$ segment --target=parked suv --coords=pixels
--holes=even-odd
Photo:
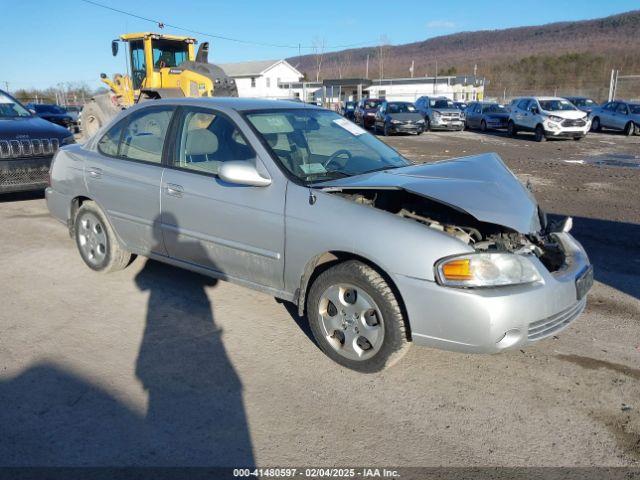
[[[591,122],[586,113],[578,109],[569,101],[563,98],[555,97],[524,97],[512,104],[507,127],[510,136],[516,136],[519,131],[535,132],[535,140],[539,142],[549,138],[572,138],[577,141],[585,136],[591,127]]]
[[[415,103],[416,108],[423,116],[425,120],[425,130],[435,129],[452,130],[458,130],[460,131],[464,129],[464,114],[455,106],[454,102],[444,97],[432,97],[424,96],[419,98]]]
[[[354,122],[365,128],[372,128],[374,125],[376,112],[384,100],[380,99],[374,99],[366,98],[368,99],[363,99],[358,102],[354,114]]]
[[[74,143],[74,137],[68,130],[31,114],[29,110],[9,94],[0,90],[0,193],[43,189],[48,183],[49,168],[53,156],[61,145]]]
[[[612,101],[592,110],[592,129],[599,132],[603,127],[616,130],[622,130],[626,135],[630,136],[640,132],[640,103],[631,103],[623,101]]]

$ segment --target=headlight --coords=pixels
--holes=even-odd
[[[440,112],[436,111],[433,112],[433,117],[435,118],[439,118],[441,116]]]
[[[391,123],[394,124],[401,124],[402,122],[398,120],[391,120]]]
[[[70,135],[62,140],[61,145],[62,146],[63,146],[76,143],[73,135]]]
[[[562,122],[564,119],[562,117],[550,115],[548,118],[548,120],[555,122]]]
[[[423,124],[425,123],[424,119],[419,119],[421,120],[418,120],[414,123],[419,124]]]
[[[531,261],[525,256],[509,253],[476,253],[446,258],[439,261],[435,264],[438,283],[453,287],[488,287],[523,284],[541,281],[541,276]]]
[[[375,116],[375,113],[373,112],[369,112],[365,114],[368,116]]]

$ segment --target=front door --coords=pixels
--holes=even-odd
[[[164,253],[164,248],[159,227],[160,213],[160,188],[163,172],[162,157],[164,141],[173,112],[173,107],[149,107],[134,113],[112,127],[98,142],[96,151],[87,153],[85,164],[85,176],[90,195],[98,203],[108,216],[116,232],[125,243],[128,249],[140,254],[157,253]]]
[[[174,141],[175,148],[164,175],[162,186],[162,226],[168,255],[179,260],[221,273],[223,277],[242,280],[275,289],[282,289],[284,265],[284,208],[286,180],[277,178],[267,187],[242,186],[224,182],[217,175],[219,166],[226,161],[260,162],[251,146],[234,121],[224,114],[215,110],[199,108],[185,108],[180,111]]]

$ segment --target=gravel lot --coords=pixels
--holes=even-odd
[[[528,138],[510,139],[500,134],[443,133],[388,138],[388,142],[415,161],[430,161],[496,150],[520,178],[529,183],[546,211],[575,216],[574,233],[582,241],[595,262],[597,280],[585,314],[562,334],[525,349],[492,356],[464,355],[414,347],[401,363],[382,374],[364,375],[345,370],[328,360],[309,339],[307,329],[291,308],[265,295],[138,258],[127,270],[109,275],[96,274],[84,266],[64,226],[50,218],[41,195],[0,196],[0,407],[0,465],[167,465],[476,466],[480,465],[539,466],[640,465],[640,157],[640,137],[596,133],[581,141],[535,143]],[[628,162],[628,168],[576,162],[604,161]]]

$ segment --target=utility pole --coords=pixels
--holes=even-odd
[[[367,54],[366,61],[366,71],[365,78],[368,79],[369,75],[369,54]]]
[[[5,88],[7,93],[9,93],[9,82],[7,81],[3,82],[5,83],[5,87],[7,88]]]
[[[412,60],[412,63],[410,69],[411,78],[415,77],[414,76],[414,60]]]

